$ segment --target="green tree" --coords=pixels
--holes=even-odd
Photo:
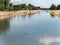
[[[40,8],[41,7],[37,7],[31,4],[27,4],[29,5],[27,6],[29,10],[39,10]]]
[[[27,8],[26,4],[21,4],[19,5],[21,9],[22,10],[26,10],[26,6]]]
[[[56,8],[55,4],[52,4],[50,8],[51,10],[55,10]]]
[[[57,10],[60,10],[60,4],[58,5],[57,6]]]
[[[31,10],[35,8],[36,7],[31,4],[27,4],[29,5],[27,6],[29,10]]]
[[[9,10],[10,11],[14,9],[13,5],[14,4],[10,3],[8,8]]]
[[[20,6],[18,5],[14,5],[13,4],[14,10],[20,10]]]
[[[17,5],[13,5],[15,11],[16,10],[26,10],[26,4],[21,4]]]
[[[36,7],[36,10],[40,10],[41,8],[40,7]]]
[[[0,0],[0,10],[3,10],[3,5],[4,7],[3,2],[4,0]]]
[[[4,3],[4,8],[5,10],[9,10],[9,8],[10,0],[5,0]]]
[[[9,6],[10,0],[0,0],[0,10],[7,10]]]

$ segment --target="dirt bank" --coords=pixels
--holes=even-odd
[[[53,15],[60,17],[60,10],[49,10],[47,11]]]
[[[23,15],[36,13],[41,11],[39,10],[21,10],[19,11],[0,11],[0,19],[3,19],[11,17],[17,15]]]

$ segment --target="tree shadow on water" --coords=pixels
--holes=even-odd
[[[4,33],[8,30],[6,29],[9,29],[10,25],[9,19],[3,19],[5,20],[0,20],[0,34],[3,33]]]
[[[50,13],[51,17],[55,17],[56,16]]]

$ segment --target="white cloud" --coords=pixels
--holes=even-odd
[[[10,0],[13,1],[22,1],[20,0]]]
[[[60,37],[50,37],[44,36],[46,37],[43,37],[39,39],[39,43],[41,43],[45,45],[49,45],[51,43],[55,42],[56,43],[60,43]]]

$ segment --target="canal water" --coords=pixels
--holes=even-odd
[[[8,19],[0,20],[0,45],[60,45],[60,18],[56,16],[51,15],[51,14],[44,10],[42,12],[42,10],[39,12],[34,14],[24,15],[23,15],[18,16],[20,15],[16,16],[13,17]]]

